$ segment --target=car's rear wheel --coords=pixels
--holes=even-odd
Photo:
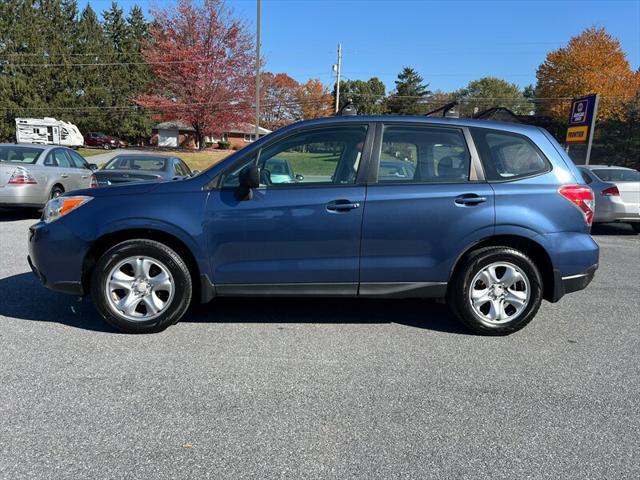
[[[145,239],[127,240],[116,245],[101,256],[93,270],[91,282],[91,295],[99,312],[107,322],[119,330],[128,333],[148,333],[161,331],[180,320],[188,308],[192,294],[192,283],[188,267],[176,252],[162,243]]]
[[[454,314],[469,328],[477,333],[492,335],[502,335],[514,332],[524,327],[534,318],[540,306],[543,296],[543,284],[539,270],[530,258],[520,251],[506,247],[488,247],[474,251],[467,255],[457,272],[448,290],[448,303]]]
[[[52,199],[56,198],[60,196],[64,193],[64,190],[59,186],[54,186],[51,191],[50,193],[50,197],[48,198]]]

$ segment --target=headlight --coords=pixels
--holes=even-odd
[[[86,196],[61,196],[48,201],[43,211],[42,220],[46,223],[50,223],[56,220],[90,201],[94,197]]]

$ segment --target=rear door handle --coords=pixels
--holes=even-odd
[[[487,197],[480,196],[476,194],[465,194],[459,196],[455,198],[455,203],[459,205],[472,206],[477,205],[483,203],[487,201]]]
[[[337,200],[326,204],[326,208],[328,211],[335,212],[347,211],[359,208],[361,203],[357,202],[352,202],[348,200]]]

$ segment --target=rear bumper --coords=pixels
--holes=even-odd
[[[603,199],[598,199],[595,210],[594,221],[596,223],[625,222],[640,222],[640,205],[636,203],[625,203],[618,197],[606,197]]]
[[[41,207],[45,205],[48,199],[47,194],[41,185],[10,185],[8,186],[0,187],[0,206],[7,207]]]
[[[563,277],[558,269],[554,269],[554,288],[553,297],[549,300],[552,302],[556,302],[562,298],[566,294],[582,290],[586,288],[593,279],[599,264],[595,264],[590,267],[584,272],[577,274]]]

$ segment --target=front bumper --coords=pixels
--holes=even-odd
[[[599,265],[595,264],[590,267],[584,272],[577,274],[563,277],[558,269],[554,269],[554,287],[553,298],[549,301],[556,302],[562,298],[566,294],[585,289],[593,279],[596,271]]]
[[[82,281],[83,269],[83,263],[90,245],[76,236],[59,220],[50,224],[39,222],[29,228],[28,253],[27,261],[32,271],[45,287],[63,293],[81,296],[85,294]]]

